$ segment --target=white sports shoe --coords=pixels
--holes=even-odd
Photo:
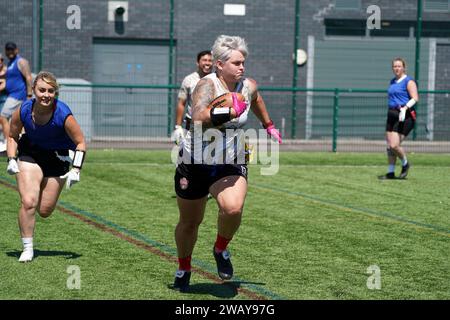
[[[34,253],[33,249],[25,249],[22,253],[18,261],[21,262],[28,262],[32,261],[34,254]]]
[[[6,143],[2,141],[0,141],[0,152],[2,152],[6,151]]]

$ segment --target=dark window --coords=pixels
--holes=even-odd
[[[423,22],[422,23],[422,29],[421,36],[424,37],[431,37],[442,38],[440,37],[450,38],[450,22],[444,21],[446,22],[438,21],[425,21]]]
[[[367,27],[366,24],[366,20],[350,19],[324,19],[326,36],[365,36]],[[381,29],[376,29],[368,30],[371,37],[416,37],[416,21],[406,21],[382,20],[381,25]],[[422,21],[422,28],[421,37],[428,38],[450,38],[450,21]]]
[[[366,20],[348,19],[325,19],[326,35],[329,36],[341,35],[344,36],[365,36],[366,32]]]
[[[379,36],[386,37],[409,37],[410,33],[410,28],[412,27],[413,23],[409,21],[385,21],[381,20],[381,29],[374,29],[370,30],[370,35],[375,37]]]

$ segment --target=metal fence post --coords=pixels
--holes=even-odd
[[[420,58],[420,46],[421,42],[422,22],[422,0],[417,0],[417,12],[416,31],[416,35],[415,56],[415,80],[419,90],[419,80]],[[413,133],[413,139],[415,142],[417,136],[416,123],[414,124]],[[418,112],[418,105],[415,106],[416,112],[417,114]]]
[[[169,86],[171,87],[173,84],[173,68],[174,46],[174,0],[170,0],[170,18],[169,35],[170,39],[169,46],[170,44],[169,51]],[[167,131],[167,135],[170,136],[172,131],[172,103],[173,103],[172,98],[172,89],[169,89],[168,94],[168,110]]]
[[[32,17],[32,24],[33,28],[32,33],[33,34],[32,39],[32,71],[37,74],[39,70],[38,71],[39,47],[39,1],[37,0],[33,0]]]
[[[333,115],[333,131],[332,150],[333,152],[337,152],[337,148],[338,128],[338,121],[339,101],[339,89],[335,88],[334,92],[334,96]]]
[[[299,44],[299,39],[300,17],[300,0],[296,0],[295,7],[295,19],[294,42],[293,66],[293,76],[292,87],[295,88],[297,87],[298,73],[297,56],[297,52]],[[291,117],[292,115],[291,124],[291,138],[294,139],[296,138],[296,126],[297,118],[296,120],[297,108],[297,91],[292,90],[292,110]]]
[[[43,0],[40,0],[39,3],[39,41],[38,65],[37,70],[38,72],[42,70],[43,62],[43,31],[44,33],[43,26]]]

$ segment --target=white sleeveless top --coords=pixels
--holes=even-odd
[[[195,125],[191,122],[191,129],[187,133],[181,147],[183,150],[183,159],[192,158],[195,164],[232,164],[237,156],[240,160],[244,152],[244,136],[242,128],[246,124],[251,103],[250,90],[250,84],[249,80],[244,78],[237,86],[238,90],[244,97],[247,105],[246,109],[240,116],[229,121],[217,128],[211,128],[206,130],[195,130]],[[210,79],[214,84],[215,89],[214,98],[231,91],[224,87],[222,83],[217,77],[216,73],[212,73],[204,77]],[[221,144],[214,142],[202,140],[212,140],[205,137],[211,137],[211,134],[217,135],[220,134],[223,140]],[[192,154],[192,139],[193,135],[195,146],[194,154]],[[210,154],[213,148],[216,155],[205,156],[204,154]],[[203,141],[201,145],[201,153],[200,150],[200,141]]]

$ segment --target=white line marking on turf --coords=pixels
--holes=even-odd
[[[280,164],[280,167],[291,168],[375,168],[386,167],[386,165],[331,165],[309,164]],[[121,162],[88,162],[87,165],[106,165],[129,166],[138,166],[171,167],[175,168],[175,164],[169,163],[145,163],[141,162],[137,163]],[[414,168],[428,168],[432,169],[441,168],[450,168],[450,166],[444,166],[446,165],[438,166],[434,165],[434,166],[415,165]],[[258,165],[250,164],[249,167],[259,167],[264,165]]]

